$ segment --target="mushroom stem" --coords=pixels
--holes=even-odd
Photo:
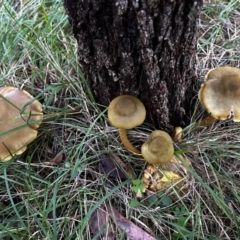
[[[133,146],[131,142],[129,140],[126,133],[126,130],[122,128],[117,129],[119,130],[119,135],[121,140],[124,145],[128,150],[137,154],[141,154],[141,152]]]
[[[197,122],[197,127],[206,127],[214,123],[217,119],[215,118],[211,115],[208,116],[198,123]]]

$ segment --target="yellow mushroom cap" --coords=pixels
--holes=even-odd
[[[146,115],[146,111],[144,106],[142,102],[137,98],[130,95],[121,95],[112,100],[108,108],[108,118],[112,125],[116,127],[116,128],[131,129],[137,126],[142,124],[145,119]]]
[[[220,67],[210,70],[207,74],[205,78],[205,83],[201,87],[198,94],[199,99],[206,110],[213,117],[217,119],[224,120],[230,117],[232,112],[233,116],[233,121],[240,122],[240,69],[232,67],[224,66],[226,67]]]
[[[207,81],[213,79],[221,79],[223,76],[236,75],[234,74],[239,75],[240,73],[240,69],[235,67],[225,66],[221,66],[223,67],[212,68],[214,69],[209,70],[205,76],[205,79],[203,80]]]
[[[0,134],[4,134],[0,136],[0,161],[7,161],[11,159],[13,155],[18,155],[25,151],[27,146],[30,142],[36,138],[37,134],[37,129],[41,123],[43,115],[41,103],[33,98],[29,93],[23,90],[18,89],[14,87],[0,87]]]
[[[165,164],[171,160],[174,154],[174,152],[173,143],[171,138],[168,133],[165,132],[160,130],[154,130],[150,135],[148,140],[143,144],[141,148],[141,152],[143,156],[146,161],[152,164]]]

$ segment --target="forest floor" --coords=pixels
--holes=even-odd
[[[218,122],[200,131],[192,131],[191,125],[183,130],[184,134],[182,141],[174,143],[176,154],[181,153],[192,163],[186,167],[188,173],[182,180],[186,190],[180,193],[177,185],[156,192],[147,191],[140,196],[143,186],[141,179],[147,165],[142,158],[125,150],[120,141],[117,130],[109,124],[106,114],[106,107],[97,105],[78,65],[76,53],[77,45],[72,35],[70,26],[61,1],[48,0],[44,1],[36,0],[21,1],[3,0],[0,4],[0,20],[1,24],[0,45],[0,85],[10,85],[27,90],[43,104],[45,117],[61,113],[56,121],[45,121],[40,127],[38,136],[28,147],[27,151],[10,161],[0,163],[0,239],[85,239],[103,239],[103,235],[108,239],[126,239],[130,237],[129,226],[140,231],[137,227],[141,229],[141,234],[148,234],[162,240],[199,239],[209,240],[222,239],[240,239],[240,125],[230,120]],[[204,75],[212,68],[225,65],[240,67],[240,2],[236,0],[220,1],[205,1],[199,23],[199,37],[197,59],[197,72],[199,80],[203,83]],[[130,139],[137,146],[146,139],[153,127],[146,124],[128,132]],[[65,112],[76,107],[82,109],[75,115],[67,115]],[[117,162],[118,173],[108,165]],[[192,124],[200,118],[194,113],[191,117]],[[196,106],[196,114],[201,107],[198,102]],[[125,171],[132,174],[131,178],[126,177]],[[128,164],[134,171],[130,172]]]

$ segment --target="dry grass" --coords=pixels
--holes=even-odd
[[[239,67],[240,65],[240,55],[239,51],[240,45],[240,30],[239,26],[240,22],[240,15],[239,2],[235,0],[227,1],[224,4],[223,1],[211,1],[215,3],[209,3],[204,5],[199,26],[200,27],[199,32],[198,55],[197,54],[198,64],[197,69],[202,77],[208,70],[217,66],[230,65],[230,66]]]

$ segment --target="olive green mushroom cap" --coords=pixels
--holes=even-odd
[[[172,140],[169,134],[163,131],[159,130],[154,130],[150,135],[147,141],[142,145],[141,150],[142,155],[146,161],[152,164],[165,164],[169,162],[173,157],[174,153],[174,149]]]
[[[108,118],[112,125],[116,127],[117,128],[127,129],[131,129],[137,126],[142,124],[146,117],[146,111],[144,106],[142,102],[137,98],[130,95],[121,95],[112,100],[108,108]]]
[[[39,101],[33,99],[33,97],[27,92],[23,90],[18,89],[14,87],[1,87],[0,90],[0,135],[0,155],[0,161],[7,161],[11,159],[13,155],[18,155],[25,151],[29,143],[36,138],[38,132],[36,130],[39,126],[42,120],[43,115],[42,112],[42,106]]]
[[[206,74],[204,83],[199,91],[198,96],[203,106],[209,114],[213,117],[217,119],[224,120],[228,118],[233,114],[233,120],[239,123],[240,119],[240,69],[227,66],[219,67],[211,70]]]

